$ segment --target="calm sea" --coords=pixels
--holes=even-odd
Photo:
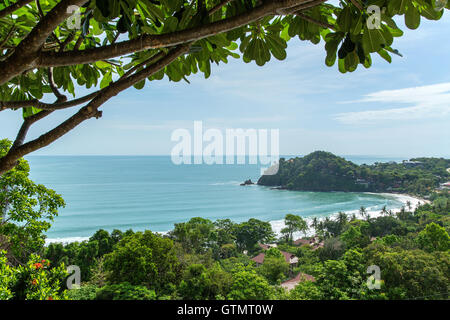
[[[267,187],[255,186],[240,186],[240,182],[250,178],[254,181],[258,180],[260,168],[254,165],[174,165],[169,156],[28,156],[31,168],[31,177],[35,182],[43,184],[61,194],[66,202],[66,207],[62,209],[47,234],[49,239],[79,239],[90,236],[97,230],[101,228],[108,230],[118,229],[149,230],[163,232],[173,228],[174,223],[186,221],[193,217],[204,217],[212,220],[229,218],[237,222],[245,221],[252,217],[271,222],[276,230],[281,228],[281,221],[287,213],[297,214],[307,218],[328,216],[341,211],[353,213],[363,206],[374,212],[379,211],[385,204],[389,209],[399,208],[402,204],[401,197],[360,193],[346,193],[334,192],[326,193],[273,190]],[[346,158],[358,164],[402,160],[398,158],[382,158],[346,156]]]

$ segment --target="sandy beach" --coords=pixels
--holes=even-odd
[[[394,214],[400,211],[404,206],[406,210],[408,210],[407,206],[408,200],[413,211],[420,205],[428,203],[432,203],[430,201],[419,197],[407,194],[387,193],[374,193],[368,192],[365,194],[370,194],[381,195],[387,198],[393,198],[403,204],[399,207],[391,210]],[[270,221],[272,228],[277,235],[280,235],[281,230],[285,227],[284,220],[278,220],[274,221]],[[368,207],[367,210],[368,215],[372,218],[375,218],[383,215],[379,209],[376,210],[373,208]],[[357,210],[343,211],[348,215],[356,214],[359,219],[359,209]],[[304,237],[304,233],[294,233],[294,238],[299,238]],[[309,227],[314,217],[305,217]],[[313,236],[313,230],[311,229],[307,231],[307,236]],[[337,212],[327,217],[334,218],[339,214]],[[321,217],[317,217],[319,221],[327,218],[322,216]]]

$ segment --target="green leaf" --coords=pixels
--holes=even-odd
[[[345,57],[344,62],[346,70],[350,71],[351,72],[355,71],[359,62],[359,59],[355,51],[352,51]]]
[[[163,33],[168,33],[176,31],[178,24],[178,20],[176,17],[170,16],[171,17],[167,17],[164,21],[164,24]]]
[[[408,28],[414,30],[418,28],[420,24],[420,15],[418,9],[413,6],[412,3],[408,6],[408,7],[405,14],[405,23]]]
[[[383,49],[383,50],[378,51],[377,53],[385,60],[390,63],[392,62],[392,58],[387,51]]]
[[[438,20],[441,18],[443,14],[443,10],[439,10],[428,3],[422,0],[416,0],[416,2],[420,4],[420,14],[424,17],[429,20]],[[432,1],[433,5],[436,1]]]
[[[345,34],[341,32],[336,32],[338,33],[330,33],[326,35],[325,40],[326,41],[325,48],[326,52],[327,50],[327,55],[325,61],[326,65],[330,67],[333,66],[336,60],[336,56],[337,49]]]
[[[98,61],[94,63],[96,64],[95,65],[100,68],[102,69],[109,68],[112,66],[108,63],[104,61]]]
[[[267,44],[272,54],[275,58],[279,60],[283,60],[285,59],[287,55],[285,49],[287,46],[285,41],[276,35],[267,34],[265,39],[266,39]]]
[[[390,45],[387,43],[392,42],[391,40],[392,36],[388,36],[389,31],[382,29],[368,29],[367,26],[364,29],[364,33],[362,39],[363,48],[366,53],[373,53],[378,51],[385,46]]]
[[[100,84],[100,89],[102,89],[108,86],[112,80],[112,75],[111,71],[108,71],[104,76],[101,81]]]
[[[359,18],[353,20],[352,27],[352,34],[357,35],[358,35],[361,33],[363,25],[364,18],[362,14],[357,17]]]
[[[96,0],[96,7],[104,18],[108,18],[111,14],[110,5],[110,1],[108,0]]]
[[[134,87],[135,88],[139,90],[142,90],[140,89],[144,88],[145,84],[145,79],[133,85]]]
[[[345,62],[344,59],[339,59],[338,64],[339,71],[342,73],[346,73],[347,71],[345,66]]]
[[[25,107],[27,108],[22,108],[23,114],[23,119],[24,119],[37,113],[41,111],[42,110],[34,107]]]
[[[353,11],[351,7],[352,6],[346,6],[339,14],[337,18],[336,23],[339,27],[340,30],[345,32],[349,32],[352,25],[353,17]]]

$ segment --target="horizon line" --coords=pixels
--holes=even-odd
[[[42,156],[49,157],[53,156],[62,157],[73,157],[77,156],[84,157],[163,157],[171,157],[171,154],[28,154],[23,157],[37,157]],[[419,155],[412,156],[400,155],[389,155],[367,154],[340,154],[329,152],[337,156],[344,157],[364,157],[387,158],[400,158],[407,159],[423,157],[432,158],[450,158],[450,155]],[[313,152],[306,154],[280,154],[279,156],[280,158],[289,157],[303,157]],[[244,156],[248,157],[251,155],[246,154],[242,155],[232,155],[235,156]],[[191,155],[191,157],[195,157],[197,155]],[[224,153],[223,157],[227,157]]]

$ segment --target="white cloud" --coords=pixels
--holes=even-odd
[[[450,114],[450,82],[438,84],[394,90],[387,90],[370,93],[360,100],[347,102],[350,103],[358,102],[368,103],[373,102],[381,104],[391,104],[396,103],[403,104],[407,104],[410,106],[393,108],[361,111],[340,113],[335,115],[335,119],[346,124],[366,124],[371,122],[375,122],[391,120],[409,120],[431,118],[441,118]]]

